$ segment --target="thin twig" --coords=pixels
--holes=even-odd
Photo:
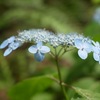
[[[55,54],[54,56],[53,52],[50,51],[49,54],[54,58],[55,58]]]
[[[63,53],[59,56],[61,57],[67,52],[68,52],[75,49],[74,47],[73,49],[71,49],[67,50],[67,49],[63,51]]]

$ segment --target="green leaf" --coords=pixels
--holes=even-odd
[[[74,98],[76,99],[72,98],[71,100],[87,100],[83,98]]]
[[[33,96],[31,100],[53,100],[53,95],[52,95],[48,93],[40,93],[42,94],[37,94],[34,96]]]
[[[77,81],[73,84],[73,86],[86,89],[90,89],[90,88],[93,83],[94,85],[95,81],[93,78],[86,77],[88,78],[82,78]],[[90,84],[91,84],[91,85],[90,85]]]
[[[47,77],[49,76],[38,76],[40,77],[36,77],[25,80],[19,83],[12,87],[8,93],[8,94],[10,98],[10,100],[30,100],[33,96],[34,95],[37,93],[41,92],[46,89],[51,85],[53,81],[49,78]]]
[[[84,89],[79,88],[77,87],[73,87],[76,92],[80,95],[87,100],[100,100],[100,93],[98,93]]]

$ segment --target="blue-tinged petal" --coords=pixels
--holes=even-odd
[[[46,46],[42,46],[40,49],[41,54],[42,53],[46,53],[50,52],[50,48]]]
[[[4,56],[6,56],[10,54],[13,50],[10,48],[6,49],[6,51],[4,52]]]
[[[37,46],[32,46],[28,48],[28,51],[31,53],[36,53],[37,51]]]
[[[100,51],[98,47],[93,46],[92,48],[94,53],[98,54],[99,52]]]
[[[12,42],[9,46],[9,48],[13,48],[11,49],[13,50],[17,49],[20,45],[20,43],[18,42]]]
[[[41,48],[42,46],[42,42],[40,40],[37,44],[37,48]]]
[[[15,37],[13,36],[8,39],[8,43],[10,43],[14,41],[15,39]]]
[[[86,59],[88,55],[88,53],[84,50],[78,50],[78,54],[81,59]]]
[[[44,60],[44,56],[45,57],[43,53],[38,52],[34,54],[35,59],[40,62]]]
[[[83,47],[89,54],[91,52],[93,47],[91,46],[93,45],[87,42],[84,42]]]
[[[75,39],[75,48],[76,46],[79,50],[82,46],[82,40],[80,39]]]
[[[0,45],[0,49],[1,49],[5,48],[8,44],[8,40],[6,40]]]
[[[95,53],[93,53],[93,56],[94,60],[99,61],[99,55]]]

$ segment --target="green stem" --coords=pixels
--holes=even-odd
[[[58,61],[58,57],[57,52],[55,47],[55,57],[56,63],[58,74],[60,85],[62,91],[66,99],[67,100],[68,100],[68,98],[65,92],[65,90],[62,84],[62,79],[61,75],[60,68]]]
[[[58,57],[64,48],[63,46],[59,51],[58,53]]]
[[[68,50],[66,48],[59,57],[62,57],[65,53],[75,49],[75,48],[71,49]]]

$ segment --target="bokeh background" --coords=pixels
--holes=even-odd
[[[13,35],[17,35],[19,31],[21,31],[31,29],[46,29],[53,32],[63,33],[68,34],[66,33],[76,32],[88,36],[92,39],[96,41],[100,41],[100,0],[0,0],[0,43],[7,38]],[[36,62],[33,57],[27,50],[30,45],[31,44],[25,44],[20,48],[18,49],[8,56],[3,58],[3,54],[4,50],[0,50],[0,100],[8,100],[8,97],[7,93],[9,90],[11,88],[16,84],[23,80],[27,79],[31,77],[39,76],[47,74],[55,73],[57,72],[54,61],[49,55],[46,55],[46,59],[41,63]],[[83,60],[79,58],[76,51],[71,51],[66,54],[60,61],[61,65],[61,70],[63,79],[66,83],[70,84],[83,88],[95,91],[100,92],[100,65],[93,59],[92,54],[89,54],[89,56],[87,59],[83,61]],[[57,99],[62,100],[62,97],[60,89],[56,84],[53,84],[53,85],[49,87],[45,90],[40,93],[33,94],[33,98],[30,100],[59,100]],[[67,89],[69,95],[71,98],[74,93],[69,89]]]

